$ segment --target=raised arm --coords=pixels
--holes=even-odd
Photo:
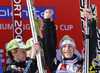
[[[91,65],[93,58],[94,57],[95,57],[96,50],[97,40],[96,27],[96,21],[93,17],[93,15],[91,9],[85,9],[83,10],[85,15],[86,15],[88,19],[89,33],[89,65]]]
[[[53,21],[52,20],[53,10],[49,9],[47,9],[44,13],[44,21],[43,19],[44,23],[43,27],[44,31],[43,30],[44,34],[44,50],[46,58],[47,65],[48,65],[51,72],[55,70],[56,69],[56,65],[54,64],[54,60],[56,57],[56,51],[57,39],[56,34],[55,25]]]

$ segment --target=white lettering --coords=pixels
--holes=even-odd
[[[39,10],[36,10],[35,13],[38,14],[37,12],[39,12]],[[38,16],[40,15],[36,15],[36,19]]]
[[[13,14],[16,16],[20,16],[21,19],[22,17],[21,12],[18,14]]]
[[[44,17],[44,12],[43,13],[42,11],[41,16]]]
[[[13,24],[0,24],[0,30],[13,30]],[[30,24],[23,24],[23,30],[30,30]],[[16,21],[16,28],[17,26],[21,27],[22,22],[20,25],[18,22],[19,21]]]
[[[24,12],[27,17],[28,17],[28,11],[27,10],[23,10],[23,14]]]
[[[58,28],[58,27],[59,26],[55,25],[57,31]]]
[[[67,28],[66,25],[64,25],[64,29],[67,31],[70,29],[68,25],[67,24]]]
[[[17,38],[15,39],[19,38],[23,40],[23,37],[21,35],[17,35],[15,38]]]
[[[62,31],[66,31],[70,30],[71,31],[73,27],[73,25],[66,25],[62,24],[60,27],[60,28]]]
[[[15,20],[15,24],[14,29],[15,27],[14,31],[15,29],[15,34],[16,34],[15,38],[19,38],[22,39],[22,34],[21,36],[22,32],[22,27],[21,29],[22,25],[22,21],[21,20],[19,21]]]
[[[11,29],[9,30],[13,29],[13,25],[12,23],[10,27],[10,24],[8,24],[8,29]]]
[[[7,29],[7,25],[6,24],[1,26],[4,28],[2,29],[6,30]]]
[[[0,49],[0,53],[2,53],[5,51],[2,49]],[[0,57],[4,57],[2,56],[4,55],[0,54],[1,56]]]
[[[9,9],[7,9],[7,15],[10,16],[9,13],[10,15],[9,10]]]
[[[56,29],[56,30],[67,31],[71,31],[73,29],[73,25],[68,25],[64,24],[66,25],[62,24],[58,27],[58,25],[55,25]],[[0,30],[13,30],[13,24],[0,24]],[[22,21],[20,21],[20,24],[16,19],[15,22],[15,27],[20,27],[18,28],[17,28],[16,32],[17,31],[19,30],[21,33],[21,29],[19,29],[21,26],[22,28]],[[31,29],[30,24],[23,24],[23,30],[30,30]],[[40,29],[43,30],[43,27]],[[60,27],[60,28],[59,29],[59,27]]]
[[[0,25],[0,31],[1,29],[1,23]]]
[[[5,47],[7,49],[8,42],[7,44],[6,42]]]
[[[70,29],[70,31],[73,27],[73,25],[69,25]]]
[[[9,25],[11,24],[0,24],[0,30],[3,29],[4,30],[6,30],[9,29],[7,30],[11,29],[9,30],[13,29],[13,24]]]
[[[0,10],[0,16],[6,16],[6,11],[4,10]]]
[[[5,61],[5,59],[1,59],[1,62],[4,63]]]
[[[14,9],[14,11],[18,10],[19,12],[21,9],[21,5],[17,5],[15,4],[13,5],[17,8]]]
[[[23,25],[23,30],[25,30],[25,25]]]
[[[20,19],[20,25],[19,23],[16,19],[15,22],[15,27],[18,27],[16,26],[21,27],[22,25],[22,21]]]
[[[64,27],[63,23],[60,27],[61,30],[64,31],[64,28],[61,27]]]
[[[0,54],[1,58],[3,57],[4,50],[2,49],[0,49]],[[5,60],[4,59],[1,59],[1,62],[4,63]],[[1,55],[1,53],[2,53],[2,54]]]
[[[18,4],[22,1],[21,0],[17,1],[19,0],[14,0],[15,3]]]
[[[0,16],[7,17],[11,17],[12,15],[12,13],[10,9],[8,8],[6,9],[4,9],[0,10]],[[38,13],[41,11],[38,10],[34,11],[38,14],[40,14],[35,16],[38,17],[40,15],[42,17],[44,17],[44,12]],[[17,7],[13,10],[15,11],[16,10],[20,11],[21,9],[21,5],[15,5],[17,4],[13,5]],[[26,10],[22,10],[22,11],[25,17],[28,17],[28,11]],[[23,14],[20,12],[15,14],[17,15],[15,16],[20,16],[20,18],[22,18],[21,14]]]
[[[18,27],[15,29],[15,33],[17,34],[21,34],[22,33],[22,29]]]
[[[30,24],[26,24],[26,29],[29,30],[30,30]]]

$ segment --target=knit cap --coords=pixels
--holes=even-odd
[[[74,40],[70,37],[67,35],[65,35],[61,40],[59,44],[59,47],[62,51],[62,46],[66,44],[71,44],[74,48],[74,50],[76,50],[76,46]]]

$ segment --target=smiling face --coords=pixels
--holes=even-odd
[[[73,46],[70,44],[64,44],[62,47],[62,53],[65,59],[66,58],[72,58],[73,56],[75,51]]]
[[[15,62],[16,61],[26,61],[26,57],[27,53],[26,55],[26,50],[22,49],[19,48],[19,50],[18,48],[16,53],[15,50],[12,50],[12,54],[13,54]]]

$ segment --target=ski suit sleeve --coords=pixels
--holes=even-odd
[[[29,65],[29,69],[28,67],[28,63],[24,70],[23,72],[23,70],[21,71],[20,72],[17,68],[16,65],[10,64],[6,64],[6,65],[3,69],[3,73],[35,73],[37,69],[37,65],[36,61],[32,59],[32,63]],[[11,65],[15,66],[13,68],[11,66]],[[26,70],[25,72],[26,68],[27,66],[27,72]],[[15,67],[16,67],[16,68],[14,68]]]
[[[92,19],[88,21],[89,29],[89,68],[91,64],[94,56],[95,56],[96,50],[97,40],[96,27],[96,19],[95,21],[93,17]]]
[[[3,73],[22,73],[24,72],[20,72],[16,70],[11,68],[11,65],[6,65],[3,69]]]
[[[44,21],[44,27],[43,25],[44,32],[43,30],[44,34],[44,49],[43,47],[44,50],[46,62],[49,67],[50,71],[52,72],[57,69],[57,64],[58,66],[59,62],[56,58],[56,50],[57,40],[56,31],[55,27],[54,22],[51,22],[50,19],[46,19],[42,20]],[[55,64],[54,60],[55,58],[55,61],[58,63],[56,64]]]

